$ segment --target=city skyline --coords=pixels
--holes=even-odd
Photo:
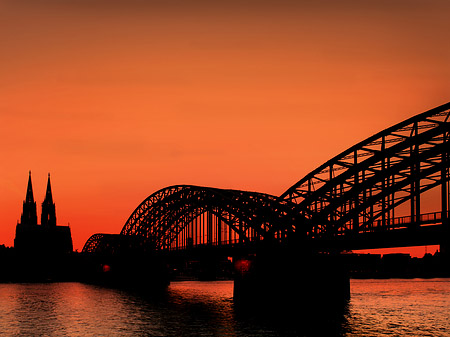
[[[47,173],[51,172],[58,224],[71,226],[75,250],[79,250],[90,235],[96,232],[117,233],[138,204],[150,194],[168,185],[187,184],[254,191],[279,195],[316,167],[358,142],[400,121],[449,101],[450,48],[446,42],[449,31],[444,18],[450,6],[445,2],[399,1],[395,6],[386,2],[369,2],[363,5],[350,0],[338,5],[322,0],[322,5],[264,2],[256,8],[251,2],[208,4],[194,1],[192,8],[177,2],[165,4],[120,1],[72,2],[62,5],[52,1],[20,2],[0,1],[2,22],[0,54],[0,117],[3,146],[0,153],[4,161],[0,173],[1,244],[11,245],[25,195],[27,172],[32,170],[35,200],[44,200]]]

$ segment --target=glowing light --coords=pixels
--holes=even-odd
[[[251,268],[252,263],[250,260],[244,259],[240,259],[235,262],[235,270],[241,274],[245,274],[249,272]]]

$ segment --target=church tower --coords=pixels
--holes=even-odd
[[[23,226],[37,226],[37,218],[36,203],[34,200],[32,185],[31,176],[31,171],[29,171],[29,176],[27,190],[26,197],[23,203],[23,211],[21,216],[21,220],[20,224]]]
[[[50,177],[49,173],[47,187],[44,203],[42,203],[41,225],[37,225],[36,203],[34,200],[31,178],[31,170],[29,176],[26,198],[23,204],[23,211],[20,223],[17,223],[16,230],[16,235],[14,241],[14,247],[19,254],[23,254],[26,258],[31,260],[37,256],[53,256],[53,258],[72,252],[73,248],[71,234],[70,226],[57,226],[56,219],[55,203],[53,201]]]
[[[48,180],[46,193],[44,201],[42,204],[41,223],[42,226],[49,227],[55,227],[56,225],[56,216],[55,203],[53,203],[52,192],[51,187],[50,176],[50,172],[48,175]]]

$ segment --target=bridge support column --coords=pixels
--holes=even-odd
[[[284,308],[288,310],[302,310],[309,309],[322,310],[346,303],[350,295],[350,283],[348,273],[339,255],[293,255],[286,251],[275,252],[271,251],[235,260],[234,300],[237,304],[254,306],[259,309],[270,308]]]
[[[159,257],[147,254],[135,254],[131,255],[123,254],[105,256],[99,255],[89,255],[85,256],[85,261],[83,262],[82,275],[79,275],[81,281],[91,283],[116,287],[120,288],[131,289],[138,291],[158,294],[161,290],[166,288],[169,284],[169,277],[167,267],[165,261]]]
[[[448,150],[447,151],[443,151],[442,156],[441,181],[441,214],[442,222],[444,230],[443,241],[440,246],[440,251],[444,260],[450,268],[450,218],[449,214],[450,206],[449,174],[449,154]],[[448,135],[444,134],[444,141],[446,145],[445,149],[448,149],[449,142]]]
[[[444,263],[445,263],[446,268],[450,273],[450,226],[449,219],[445,219],[444,221],[443,219],[443,232],[440,245],[440,251],[443,262]]]

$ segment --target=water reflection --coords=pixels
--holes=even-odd
[[[168,292],[167,302],[170,306],[170,311],[178,314],[182,319],[176,323],[184,335],[201,336],[290,336],[339,336],[344,335],[344,330],[347,325],[346,316],[348,306],[344,305],[331,307],[307,307],[304,302],[295,307],[266,307],[238,306],[232,301],[233,291],[233,281],[220,281],[218,282],[181,282],[172,284]]]
[[[352,336],[367,335],[379,336],[391,334],[406,336],[450,336],[450,279],[414,279],[410,280],[400,279],[391,279],[389,280],[352,280],[352,297],[349,312],[349,330]]]
[[[28,335],[32,332],[41,330],[45,326],[49,334],[56,334],[60,329],[55,328],[61,324],[57,321],[62,317],[58,316],[56,308],[60,299],[58,295],[48,297],[46,289],[37,289],[32,285],[25,285],[21,287],[12,287],[11,291],[8,295],[11,300],[11,305],[7,310],[5,314],[10,318],[10,328],[16,335]]]
[[[182,282],[172,285],[169,289],[169,299],[168,303],[172,303],[172,310],[176,311],[182,319],[180,323],[183,325],[182,330],[189,334],[194,335],[197,331],[198,335],[207,336],[215,335],[224,336],[235,336],[237,333],[233,315],[233,308],[232,293],[233,285],[231,281],[226,281],[222,282],[209,282],[205,283],[193,282]]]
[[[156,296],[144,296],[127,291],[105,288],[77,283],[23,284],[0,284],[0,334],[8,336],[22,336],[26,335],[41,336],[84,336],[88,335],[119,336],[262,336],[297,335],[299,331],[310,332],[306,335],[323,335],[316,332],[324,329],[305,329],[304,322],[295,317],[295,324],[285,317],[280,321],[280,316],[268,315],[261,316],[254,313],[237,310],[232,299],[233,284],[230,280],[220,282],[182,282],[172,284],[164,295]],[[301,313],[304,308],[299,307],[289,311]],[[278,312],[283,308],[273,308]]]
[[[296,308],[270,308],[247,310],[237,307],[232,300],[233,282],[185,282],[173,283],[164,294],[143,296],[132,292],[77,283],[32,284],[0,284],[0,335],[5,336],[234,336],[348,336],[421,335],[450,336],[450,280],[352,280],[352,296],[348,306],[312,308],[300,302]]]

